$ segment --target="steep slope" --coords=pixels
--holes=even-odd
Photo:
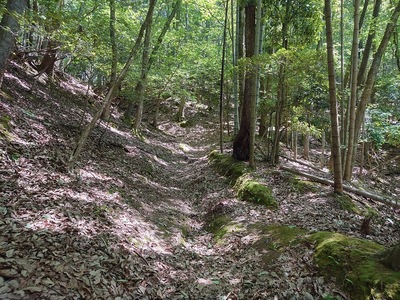
[[[292,183],[279,172],[271,173],[270,180],[281,206],[276,212],[236,200],[230,186],[209,167],[206,156],[216,139],[215,123],[207,111],[193,110],[198,125],[190,128],[182,128],[173,123],[162,122],[159,130],[144,127],[142,138],[136,137],[119,120],[117,111],[109,123],[101,122],[94,130],[76,167],[71,173],[66,170],[64,164],[80,131],[98,105],[98,101],[93,94],[86,95],[88,87],[67,76],[52,82],[44,77],[31,92],[32,78],[24,67],[14,63],[10,72],[6,73],[4,90],[0,97],[1,126],[0,151],[0,299],[304,299],[322,299],[325,294],[346,297],[332,281],[321,278],[312,262],[313,247],[302,244],[282,248],[272,237],[261,236],[264,226],[276,224],[300,227],[310,230],[347,230],[338,220],[346,220],[352,227],[360,220],[338,210],[327,194],[320,193],[318,197],[304,194],[301,198],[287,190]],[[387,225],[384,229],[390,231],[392,239],[381,238],[382,243],[390,244],[400,234]],[[225,239],[215,239],[216,232]],[[333,219],[323,214],[328,212],[332,213]],[[266,167],[261,167],[259,172],[267,172]]]

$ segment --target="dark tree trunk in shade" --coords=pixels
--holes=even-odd
[[[0,28],[0,86],[1,88],[2,79],[7,66],[7,62],[10,55],[14,46],[15,38],[18,32],[20,27],[18,22],[17,15],[21,15],[24,11],[27,4],[27,0],[7,0],[6,11],[3,16],[1,21]]]
[[[254,83],[255,85],[255,76],[246,76],[245,82],[243,103],[241,113],[241,117],[240,128],[238,133],[235,138],[233,145],[233,158],[238,160],[245,161],[249,160],[250,148],[250,127],[251,123],[250,104]],[[246,48],[246,57],[252,57],[254,53],[255,41],[255,34],[256,8],[255,4],[248,4],[245,9],[245,26]]]

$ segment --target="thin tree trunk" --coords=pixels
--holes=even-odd
[[[144,106],[144,94],[145,88],[147,81],[147,74],[149,69],[148,65],[149,63],[150,51],[151,35],[153,20],[151,16],[147,25],[144,39],[143,48],[142,62],[141,71],[141,75],[135,89],[135,94],[137,98],[138,106],[136,117],[134,125],[134,132],[138,133],[142,118]]]
[[[67,166],[70,170],[72,168],[80,154],[86,142],[89,135],[95,126],[97,122],[101,116],[105,108],[112,100],[113,95],[122,81],[125,77],[132,64],[135,57],[140,47],[141,41],[142,41],[145,29],[150,18],[153,14],[156,0],[150,0],[149,8],[144,22],[141,26],[139,33],[134,45],[131,50],[128,59],[125,64],[115,83],[111,87],[107,93],[100,109],[96,113],[93,117],[91,121],[85,128],[81,134],[70,156]]]
[[[235,1],[231,0],[231,9],[232,31],[232,37],[232,41],[233,63],[233,83],[234,105],[234,134],[236,135],[239,130],[239,107],[238,86],[238,73],[237,69],[238,61],[239,36],[239,15],[240,11],[238,3],[236,9],[236,31],[234,28],[234,2]]]
[[[141,81],[145,87],[147,80],[147,74],[150,70],[158,53],[159,49],[161,46],[164,38],[172,22],[172,21],[179,11],[182,1],[183,0],[177,0],[172,11],[168,17],[160,34],[155,45],[154,46],[147,64],[147,68],[145,71],[145,80],[139,80],[137,84],[138,86]],[[124,117],[129,122],[133,113],[134,105],[132,101],[125,112]],[[140,112],[140,121],[137,115],[134,127],[138,131],[141,123],[141,116],[142,112]],[[144,96],[136,93],[137,99]],[[135,90],[140,90],[140,87],[136,86]],[[143,88],[142,92],[145,89]],[[139,108],[138,113],[139,115]]]
[[[375,37],[376,29],[376,22],[379,15],[381,3],[382,3],[382,0],[375,0],[375,1],[372,18],[372,23],[369,29],[369,31],[366,43],[363,52],[362,61],[361,61],[358,73],[358,78],[357,82],[359,87],[363,85],[365,78],[365,74],[367,67],[370,55],[370,54]]]
[[[252,72],[253,73],[249,75],[254,77],[254,84],[251,96],[250,105],[250,120],[251,118],[250,127],[249,166],[255,169],[255,136],[256,130],[257,108],[257,96],[259,89],[258,79],[259,69],[259,65],[257,62],[259,52],[260,42],[261,24],[262,20],[261,17],[262,5],[262,1],[258,0],[257,5],[256,17],[255,32],[255,42],[253,56],[255,63],[253,60]]]
[[[239,34],[238,43],[238,60],[244,58],[245,54],[245,48],[244,44],[246,39],[244,33],[245,29],[245,7],[242,1],[238,1],[239,11],[239,23],[238,36]],[[243,69],[239,70],[238,78],[239,84],[239,94],[238,92],[239,100],[238,98],[239,105],[238,109],[239,117],[239,131],[241,125],[240,125],[243,112],[244,94],[245,94],[244,90],[245,88],[245,72]]]
[[[343,190],[374,200],[391,206],[391,207],[398,208],[400,207],[400,203],[395,200],[386,198],[366,191],[364,190],[360,190],[350,186],[344,185],[343,186]],[[305,177],[314,181],[328,185],[335,186],[335,182],[332,181],[325,178],[321,178],[314,175],[310,174],[300,171],[283,166],[280,166],[280,169],[301,176]]]
[[[116,31],[115,27],[116,19],[116,13],[115,0],[109,0],[110,16],[109,32],[110,36],[111,48],[112,53],[111,64],[110,83],[110,87],[116,81],[117,75],[118,52],[117,44],[116,39]],[[112,102],[110,102],[110,103],[105,109],[103,113],[102,118],[106,120],[109,119],[111,111],[110,112]]]
[[[373,90],[375,83],[377,73],[380,66],[383,55],[386,49],[394,29],[397,24],[398,19],[400,15],[400,0],[395,8],[389,21],[387,25],[383,36],[379,46],[375,54],[370,68],[368,74],[362,94],[361,99],[357,107],[356,117],[355,122],[355,128],[354,141],[358,141],[359,136],[361,127],[364,117],[367,105],[370,101]]]
[[[341,163],[340,140],[339,130],[338,113],[336,93],[336,89],[333,48],[332,26],[331,15],[331,4],[330,0],[325,0],[325,16],[326,26],[327,46],[329,85],[330,108],[331,124],[331,132],[332,142],[331,149],[333,160],[334,188],[334,192],[339,194],[343,193],[342,168]]]
[[[352,168],[354,157],[355,148],[354,145],[357,142],[354,137],[355,129],[355,117],[357,97],[357,82],[358,60],[358,52],[359,16],[360,0],[354,0],[354,19],[353,38],[351,60],[351,93],[349,109],[349,117],[348,146],[345,165],[344,166],[344,172],[343,176],[346,181],[350,180],[352,176]]]
[[[322,136],[321,140],[322,138],[321,155],[321,159],[320,164],[321,162],[321,167],[324,168],[325,166],[325,155],[326,149],[325,151],[326,143],[326,137],[325,130],[323,130],[322,132]]]
[[[224,77],[225,65],[226,43],[227,28],[228,14],[228,9],[229,1],[227,0],[225,4],[225,17],[224,21],[223,38],[223,43],[222,56],[221,63],[220,84],[220,89],[219,110],[219,126],[220,124],[219,131],[220,152],[223,153],[223,99]]]
[[[298,138],[298,134],[297,130],[292,130],[292,144],[293,158],[296,162],[297,161],[298,153],[298,144],[297,142]]]
[[[3,16],[1,21],[0,28],[0,89],[5,71],[7,67],[7,62],[13,49],[14,45],[15,38],[20,28],[17,17],[17,15],[21,15],[24,11],[27,5],[27,0],[8,0],[6,6],[6,11]]]
[[[303,138],[303,142],[304,150],[303,154],[305,159],[308,160],[309,160],[310,142],[309,144],[310,136],[308,132],[306,133],[304,133]]]

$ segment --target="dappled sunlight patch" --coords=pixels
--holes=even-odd
[[[98,173],[91,168],[92,167],[86,167],[84,168],[79,170],[79,176],[80,176],[82,180],[89,179],[94,179],[102,181],[110,181],[115,179],[102,173]]]
[[[14,86],[17,85],[21,87],[26,90],[30,90],[30,86],[26,81],[21,79],[17,77],[13,74],[9,72],[5,72],[4,77],[4,79],[7,79],[11,81],[11,83],[12,81]]]

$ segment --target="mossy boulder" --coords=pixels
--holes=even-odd
[[[297,192],[302,194],[316,192],[318,191],[318,185],[315,183],[310,181],[304,180],[299,179],[296,175],[295,177],[291,178],[290,181],[292,188]]]
[[[379,262],[379,255],[385,248],[371,241],[346,236],[338,233],[324,232],[318,232],[308,237],[307,239],[316,243],[316,251],[314,257],[316,263],[324,275],[329,276],[334,276],[339,284],[350,293],[352,299],[358,300],[375,299],[385,299],[400,300],[400,272],[396,272],[387,268]]]
[[[278,208],[278,204],[270,188],[252,179],[247,176],[241,176],[237,181],[234,187],[237,192],[237,197],[241,200],[258,204],[266,206],[266,207],[275,209]]]
[[[334,199],[338,205],[339,205],[340,209],[358,214],[361,214],[361,210],[358,208],[349,195],[344,194],[340,195],[336,194],[333,194]]]
[[[217,151],[212,151],[209,155],[209,162],[217,171],[220,174],[227,177],[230,181],[230,183],[234,185],[237,179],[242,176],[247,172],[247,167],[245,163],[234,159],[229,155],[221,153]]]

